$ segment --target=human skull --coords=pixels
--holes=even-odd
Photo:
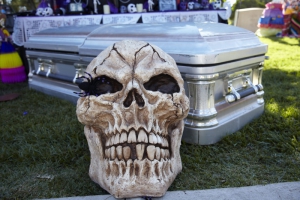
[[[39,16],[43,16],[43,14],[44,8],[40,7],[36,10],[36,15]]]
[[[188,8],[189,10],[193,10],[194,8],[194,2],[188,2]]]
[[[136,8],[135,4],[128,4],[127,9],[127,10],[129,13],[133,13],[137,12],[137,8]]]
[[[78,99],[76,113],[79,121],[85,125],[84,130],[91,155],[89,174],[92,180],[97,183],[116,198],[127,198],[143,196],[156,197],[163,196],[182,168],[181,160],[179,151],[184,124],[183,120],[187,115],[189,108],[189,101],[185,93],[181,76],[174,59],[159,48],[146,42],[125,40],[114,44],[103,51],[88,65],[86,71],[90,76],[90,82],[83,82],[82,88],[88,86],[83,96]]]
[[[48,7],[47,7],[43,10],[42,15],[45,16],[49,16],[53,15],[53,11],[52,8]]]
[[[216,9],[220,9],[221,8],[221,4],[222,4],[221,0],[215,0],[213,3],[213,8]]]

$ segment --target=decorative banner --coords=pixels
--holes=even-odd
[[[25,42],[23,25],[23,20],[20,18],[16,18],[14,24],[13,30],[12,39],[15,44],[19,46],[23,46],[24,42]]]
[[[103,24],[136,24],[139,19],[140,19],[141,15],[142,14],[137,13],[133,14],[125,13],[127,14],[117,14],[103,15]]]
[[[59,27],[66,26],[73,26],[71,25],[81,26],[95,24],[100,24],[102,19],[102,15],[85,15],[83,16],[64,16],[42,17],[17,17],[15,22],[14,31],[12,38],[15,44],[20,45],[18,46],[23,46],[26,41],[34,34],[43,30]]]
[[[100,24],[102,19],[102,15],[84,15],[80,16],[64,16],[64,26],[81,26],[85,25]]]
[[[156,13],[142,13],[142,19],[143,23],[167,23],[176,22],[180,22],[180,12],[160,12]]]
[[[38,32],[46,29],[59,27],[64,26],[70,26],[74,25],[79,26],[95,24],[100,24],[102,19],[103,24],[136,24],[142,16],[142,23],[160,23],[183,22],[218,22],[218,14],[224,19],[226,16],[226,11],[224,8],[223,10],[203,11],[191,11],[159,12],[137,13],[132,14],[128,13],[124,14],[94,15],[61,16],[41,17],[16,17],[15,22],[14,29],[12,37],[14,43],[22,47],[26,41],[34,34]]]
[[[217,12],[209,11],[196,12],[194,11],[187,11],[185,12],[180,12],[180,22],[216,22],[217,24],[218,20],[218,14]]]
[[[43,30],[59,27],[63,26],[64,24],[64,17],[24,17],[26,18],[21,18],[23,19],[24,33],[25,37],[25,41],[27,41],[34,33],[39,32]]]

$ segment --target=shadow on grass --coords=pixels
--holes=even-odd
[[[83,126],[78,122],[75,111],[76,106],[66,101],[53,97],[28,89],[28,83],[8,84],[7,85],[0,83],[0,95],[11,93],[21,93],[20,97],[12,101],[4,102],[0,102],[0,175],[1,179],[0,184],[0,199],[19,199],[52,198],[56,197],[107,194],[104,190],[92,182],[88,175],[90,156],[86,140],[83,131]]]
[[[88,175],[90,156],[82,125],[78,122],[73,104],[35,91],[29,90],[27,84],[8,85],[0,84],[0,94],[15,92],[23,93],[21,97],[11,102],[4,102],[0,104],[0,178],[0,198],[18,198],[22,199],[45,198],[107,194],[101,187],[92,182]],[[271,69],[264,71],[263,83],[265,92],[265,113],[239,131],[226,137],[217,144],[206,146],[193,145],[182,142],[181,153],[183,168],[182,173],[178,175],[169,190],[185,190],[206,189],[226,187],[236,187],[290,181],[299,181],[300,173],[299,169],[300,159],[300,109],[300,73],[298,69],[287,71]]]
[[[280,37],[272,36],[274,37],[269,37],[267,38],[273,41],[273,42],[277,42],[283,44],[283,45],[294,46],[299,46],[300,44],[300,39],[296,38],[288,37]],[[294,40],[292,44],[290,41],[288,43],[287,39],[290,40]]]
[[[300,74],[299,70],[289,71],[285,71],[274,69],[264,70],[264,77],[263,82],[265,94],[265,111],[263,115],[249,124],[239,131],[228,136],[216,144],[208,146],[200,146],[183,143],[181,147],[181,153],[183,164],[183,172],[176,179],[170,189],[175,190],[196,189],[205,189],[227,187],[237,187],[291,181],[300,181],[300,172],[298,168],[300,161],[300,101],[299,97],[300,91]]]

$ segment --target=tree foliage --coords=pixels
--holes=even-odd
[[[231,14],[230,20],[232,20],[233,21],[235,16],[235,12],[237,9],[250,8],[265,8],[265,4],[271,1],[272,0],[237,0],[237,1],[232,7],[232,16]]]

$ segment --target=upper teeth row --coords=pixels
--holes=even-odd
[[[162,146],[163,147],[169,147],[168,140],[165,138],[155,134],[152,132],[149,133],[149,135],[142,129],[137,133],[133,130],[132,129],[129,133],[123,132],[121,134],[119,133],[118,133],[107,139],[106,142],[105,146],[108,147],[122,143],[144,143],[157,144]]]

